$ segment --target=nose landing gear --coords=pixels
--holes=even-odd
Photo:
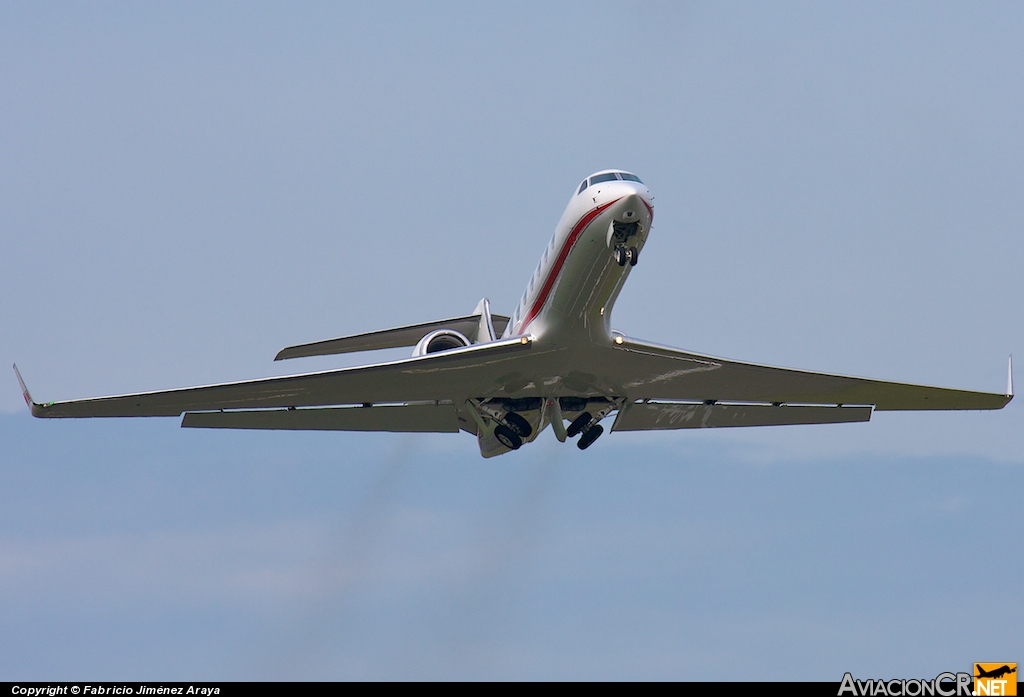
[[[612,249],[614,261],[620,266],[624,266],[628,263],[632,266],[636,265],[639,255],[639,250],[637,246],[628,246],[631,241],[639,240],[643,230],[640,222],[627,222],[612,221],[609,226],[607,237],[607,245]]]
[[[625,266],[627,262],[632,266],[634,266],[638,263],[639,252],[638,248],[634,246],[627,248],[623,246],[617,246],[613,252],[613,256],[616,262],[619,266]]]

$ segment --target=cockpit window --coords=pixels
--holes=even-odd
[[[611,181],[616,181],[617,177],[615,173],[606,173],[593,176],[589,178],[590,185],[594,185],[599,183]]]
[[[639,183],[643,183],[637,176],[632,174],[626,173],[618,173],[622,180],[627,181],[631,181]]]
[[[578,194],[582,193],[587,187],[589,182],[585,179],[584,179],[578,191]]]

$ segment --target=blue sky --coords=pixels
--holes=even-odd
[[[496,312],[511,311],[576,183],[593,170],[620,166],[639,173],[654,191],[657,218],[645,256],[614,310],[614,325],[631,335],[696,351],[765,363],[992,391],[1004,389],[1007,355],[1024,345],[1022,259],[1024,11],[1017,5],[622,3],[503,5],[180,4],[0,5],[0,358],[18,363],[38,400],[70,398],[278,374],[272,355],[284,345],[460,314],[487,294]],[[41,423],[26,416],[13,376],[1,382],[0,675],[7,677],[534,677],[715,678],[741,671],[745,677],[926,676],[981,660],[1019,660],[1020,637],[976,625],[987,611],[1020,625],[1021,516],[1010,497],[1020,490],[1024,431],[1017,403],[998,413],[878,414],[871,424],[691,434],[611,435],[583,455],[546,437],[529,449],[485,464],[470,437],[380,437],[350,434],[193,434],[169,420]],[[283,368],[302,370],[346,364],[338,359],[312,359]],[[979,572],[988,548],[1000,549],[1001,571]]]

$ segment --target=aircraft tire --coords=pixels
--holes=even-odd
[[[579,449],[584,450],[588,448],[602,434],[604,430],[602,426],[598,424],[595,424],[584,433],[578,442]]]
[[[638,262],[639,252],[638,248],[634,246],[629,248],[626,253],[627,258],[630,266],[635,266]]]
[[[586,428],[593,420],[593,418],[589,412],[583,412],[567,427],[566,432],[567,437],[570,438],[574,437]]]
[[[498,425],[495,429],[495,436],[501,444],[513,450],[518,450],[522,445],[522,439],[511,429],[504,425]]]
[[[530,436],[532,432],[532,427],[526,419],[520,415],[514,412],[510,412],[505,415],[505,424],[521,438],[526,438]]]
[[[616,262],[619,266],[625,266],[628,260],[628,255],[626,250],[624,246],[619,246],[615,248],[613,255]]]

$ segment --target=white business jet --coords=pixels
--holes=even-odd
[[[620,290],[642,253],[653,219],[652,195],[636,174],[611,169],[589,176],[577,188],[512,317],[492,315],[487,298],[480,301],[472,315],[288,347],[279,352],[275,360],[414,346],[411,358],[342,369],[198,387],[60,402],[35,403],[18,374],[26,401],[35,417],[183,416],[182,427],[201,428],[421,432],[467,432],[476,436],[483,457],[500,455],[534,440],[549,424],[559,442],[577,437],[579,449],[587,449],[605,431],[601,422],[615,412],[611,431],[625,431],[864,422],[877,410],[975,410],[1003,408],[1012,398],[1012,363],[1005,394],[938,388],[764,366],[699,355],[630,338],[610,328],[611,310]]]

